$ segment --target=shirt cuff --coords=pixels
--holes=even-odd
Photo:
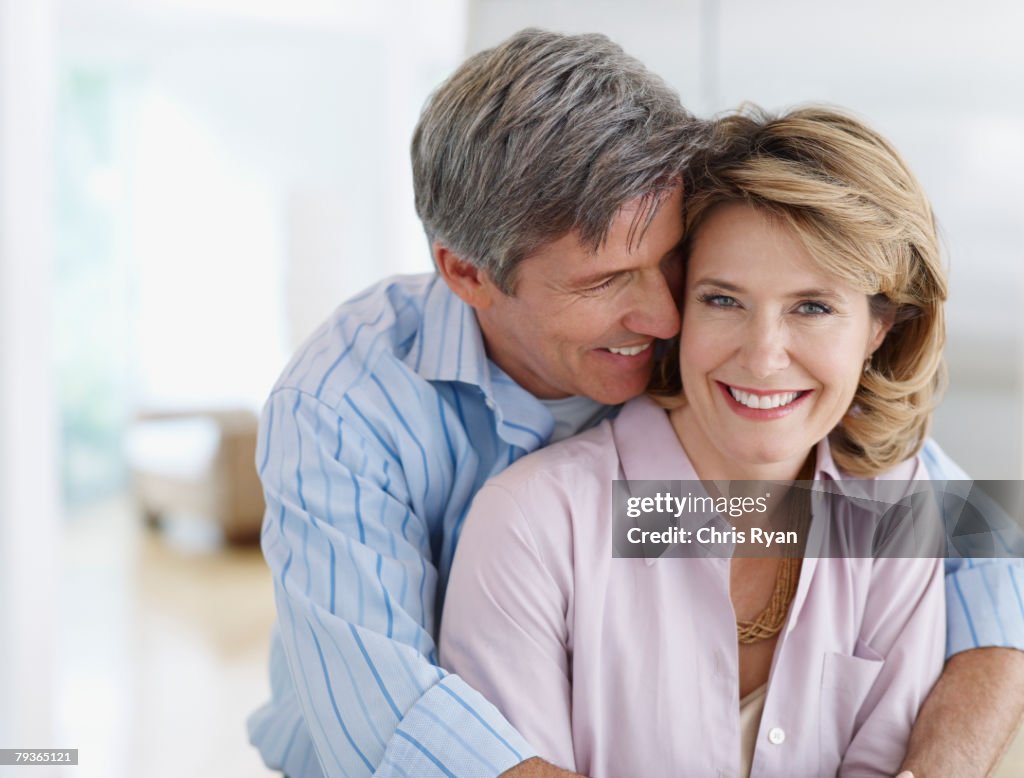
[[[493,705],[456,675],[447,675],[418,700],[403,718],[387,746],[382,763],[375,773],[376,778],[429,778],[433,776],[449,776],[455,778],[493,778],[537,754],[504,718]]]
[[[946,572],[947,638],[947,659],[962,651],[985,647],[1006,647],[1024,650],[1024,561],[1017,559],[947,559]]]

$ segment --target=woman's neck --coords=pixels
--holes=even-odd
[[[781,461],[763,462],[746,462],[728,458],[710,441],[692,415],[692,410],[685,406],[669,411],[669,417],[677,436],[699,479],[703,481],[777,481],[813,480],[816,458],[814,448],[797,452]]]

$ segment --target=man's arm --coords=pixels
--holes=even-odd
[[[1016,732],[1024,715],[1024,652],[1003,648],[982,648],[961,652],[949,660],[941,677],[929,695],[913,729],[906,758],[902,769],[911,771],[915,778],[981,778],[992,773]]]
[[[417,444],[381,424],[369,422],[373,407],[345,406],[346,416],[306,392],[279,388],[265,407],[257,460],[268,505],[261,545],[273,575],[282,645],[301,718],[294,723],[308,731],[318,758],[285,746],[277,757],[290,778],[313,776],[404,776],[451,775],[492,778],[535,754],[497,710],[459,678],[437,667],[433,631],[437,573],[432,563],[431,538],[441,530],[430,526],[423,514],[427,479],[417,469],[428,464],[417,456],[405,472],[403,452],[418,452]],[[286,744],[296,739],[284,732],[271,734]]]
[[[1021,611],[1024,577],[1024,564],[1020,558],[997,559],[946,559],[947,662],[942,675],[922,707],[913,729],[903,769],[912,771],[915,778],[938,776],[982,778],[994,769],[1020,724],[1024,706],[1024,650],[1024,616]],[[921,453],[932,480],[968,480],[966,473],[929,438]],[[1021,548],[1019,536],[1007,541]]]

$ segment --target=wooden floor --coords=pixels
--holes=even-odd
[[[1021,778],[1024,774],[1024,731],[1015,739],[995,774],[996,778]]]
[[[258,549],[223,549],[199,521],[179,521],[165,534],[144,530],[128,500],[115,500],[73,518],[65,539],[61,608],[62,631],[58,654],[59,742],[79,748],[80,765],[59,773],[76,778],[180,778],[184,776],[217,776],[221,778],[257,778],[275,774],[265,768],[245,737],[244,718],[268,696],[266,665],[273,606],[271,581]],[[1024,737],[1018,737],[997,774],[998,778],[1024,777]]]
[[[128,501],[113,501],[72,518],[65,540],[62,591],[62,629],[58,659],[58,740],[79,748],[79,766],[64,773],[75,778],[165,778],[187,776],[254,777],[271,775],[247,741],[244,722],[249,712],[268,697],[267,662],[269,633],[274,614],[271,580],[258,548],[223,550],[207,527],[199,521],[176,522],[170,535],[146,531]]]

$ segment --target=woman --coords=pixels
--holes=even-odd
[[[915,715],[941,668],[945,626],[940,563],[936,559],[736,557],[676,559],[613,559],[611,505],[614,480],[787,481],[803,477],[840,482],[855,477],[909,482],[926,476],[917,457],[940,386],[945,285],[930,206],[913,176],[889,143],[855,119],[831,110],[810,107],[775,119],[756,112],[722,119],[716,148],[687,185],[683,326],[679,345],[647,397],[628,402],[615,420],[523,459],[483,487],[465,523],[448,589],[441,634],[441,662],[486,694],[549,762],[592,776],[759,776],[893,775],[898,769]],[[872,529],[852,520],[837,529],[851,543],[871,542]]]

